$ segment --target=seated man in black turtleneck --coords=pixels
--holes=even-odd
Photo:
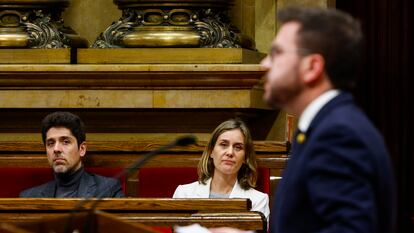
[[[68,197],[124,197],[119,180],[85,172],[81,159],[85,156],[87,147],[85,140],[86,139],[83,122],[78,116],[68,112],[55,112],[46,116],[42,122],[42,138],[45,146],[49,164],[53,169],[55,179],[47,183],[25,190],[20,193],[20,197],[56,197],[61,198]]]

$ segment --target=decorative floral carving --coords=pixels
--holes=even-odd
[[[196,28],[200,35],[200,47],[213,48],[239,48],[241,47],[237,36],[230,28],[229,24],[223,23],[226,21],[222,19],[222,12],[217,12],[215,13],[210,9],[200,11],[201,20],[194,22]]]
[[[69,48],[70,40],[58,29],[62,27],[59,22],[51,21],[52,17],[50,13],[45,13],[41,10],[35,10],[29,17],[32,19],[31,22],[23,22],[23,24],[26,29],[29,36],[29,48]]]
[[[120,20],[116,22],[114,22],[102,33],[100,35],[92,46],[94,48],[117,48],[122,47],[121,42],[122,38],[135,27],[140,23],[138,22],[135,11],[130,9],[123,10],[123,14]]]

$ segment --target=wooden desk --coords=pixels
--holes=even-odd
[[[109,213],[127,222],[144,224],[150,226],[164,226],[171,227],[175,225],[186,225],[197,223],[206,227],[222,227],[226,226],[249,230],[261,231],[265,231],[267,227],[265,219],[261,213],[249,211],[251,207],[251,202],[247,199],[194,199],[148,198],[122,198],[118,199],[101,199],[95,208]],[[45,218],[63,216],[73,210],[77,203],[83,199],[34,198],[0,198],[0,222],[16,224],[15,223],[33,222]],[[84,209],[90,209],[94,202],[92,200],[84,204]]]

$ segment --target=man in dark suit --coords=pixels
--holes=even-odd
[[[349,91],[354,85],[361,47],[362,35],[359,24],[350,15],[331,9],[289,8],[280,11],[278,17],[281,27],[271,46],[270,54],[261,62],[262,69],[266,70],[266,77],[264,99],[269,103],[299,117],[298,126],[299,132],[295,135],[289,160],[277,189],[270,219],[272,233],[328,233],[347,232],[372,233],[376,232],[387,233],[393,232],[395,213],[395,191],[393,174],[390,163],[390,159],[382,138],[369,120],[355,104]]]
[[[278,20],[281,26],[268,55],[261,63],[261,67],[266,71],[264,90],[264,98],[269,104],[282,109],[299,117],[298,131],[294,138],[289,160],[277,189],[270,216],[270,233],[393,233],[395,222],[395,184],[389,156],[382,138],[369,120],[354,103],[352,96],[349,92],[355,82],[361,47],[362,35],[359,24],[349,15],[332,9],[288,8],[279,11]],[[214,233],[242,233],[243,231],[227,228],[210,229]]]
[[[55,179],[47,183],[25,190],[20,193],[20,197],[118,197],[124,197],[119,180],[85,172],[81,159],[85,156],[87,147],[85,142],[86,138],[84,128],[84,124],[78,116],[68,112],[55,112],[46,116],[42,122],[42,139],[46,149],[48,161],[54,172]]]

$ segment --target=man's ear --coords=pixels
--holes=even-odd
[[[324,74],[325,70],[325,59],[319,54],[312,54],[306,56],[302,59],[300,68],[303,75],[303,81],[308,84],[313,84],[319,81],[320,81]]]
[[[86,142],[82,142],[79,147],[79,149],[80,157],[84,157],[86,153],[87,147]]]

